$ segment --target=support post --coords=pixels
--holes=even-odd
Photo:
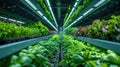
[[[59,63],[63,58],[63,46],[62,48],[63,44],[63,34],[62,27],[60,27],[59,36],[60,34],[60,42],[61,40],[59,47]]]

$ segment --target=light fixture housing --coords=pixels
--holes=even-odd
[[[84,16],[86,15],[93,10],[95,8],[91,8],[82,15]]]
[[[37,7],[33,5],[31,1],[29,0],[25,0],[33,9],[37,10]]]
[[[107,0],[101,0],[96,4],[95,3],[94,7],[97,7],[105,1]]]

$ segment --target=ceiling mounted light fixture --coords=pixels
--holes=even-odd
[[[95,3],[94,7],[97,7],[105,1],[107,0],[101,0],[96,4]]]
[[[58,28],[58,25],[55,17],[52,10],[49,0],[46,0],[46,1],[48,5],[48,7],[50,11],[54,21],[57,28]]]
[[[43,14],[39,11],[37,11],[40,16],[43,16]]]
[[[36,6],[34,5],[33,4],[30,0],[25,0],[33,9],[37,10]]]
[[[84,17],[86,15],[93,10],[95,8],[92,8],[90,9],[83,14]]]

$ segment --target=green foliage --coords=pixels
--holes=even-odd
[[[4,61],[0,60],[0,66],[3,67],[49,67],[53,64],[50,62],[50,59],[55,57],[55,55],[54,54],[58,52],[59,48],[58,49],[59,43],[54,41],[56,40],[54,39],[59,39],[59,35],[55,35],[53,36],[49,39],[42,41],[41,40],[38,44],[31,46],[27,47],[29,48],[24,49],[19,52],[18,53],[18,54],[10,56],[10,60],[9,60],[6,58],[2,59],[5,60],[7,61]],[[5,63],[8,65],[3,64]]]
[[[97,20],[93,21],[92,25],[90,25],[86,27],[81,27],[76,31],[75,35],[80,35],[90,37],[103,39],[115,41],[120,41],[120,16],[111,16],[111,19],[107,20],[101,20],[103,21]]]
[[[107,50],[93,46],[91,44],[84,42],[76,40],[73,37],[69,36],[63,35],[63,39],[64,47],[63,45],[64,50],[63,53],[64,51],[64,56],[63,60],[59,63],[59,66],[70,67],[119,67],[120,65],[120,56],[114,52],[110,50]],[[59,48],[58,48],[60,40],[60,36],[57,34],[53,36],[49,39],[42,41],[41,40],[38,44],[31,46],[28,47],[28,48],[21,50],[18,54],[10,56],[10,60],[7,58],[3,58],[5,59],[0,60],[0,66],[3,67],[49,67],[53,64],[50,62],[50,58],[54,58],[54,55],[52,55],[56,52],[59,52]],[[5,62],[6,64],[6,65],[4,64]],[[57,43],[56,41],[57,39]]]
[[[7,23],[3,21],[0,21],[0,39],[12,38],[19,37],[29,36],[36,35],[42,35],[40,36],[45,35],[49,33],[49,29],[40,22],[36,22],[36,23],[31,25],[28,27],[26,27],[22,25],[17,25],[13,23]],[[30,26],[31,26],[31,27],[30,28]]]
[[[39,30],[42,36],[43,35],[49,34],[49,29],[39,21],[38,22],[29,24],[28,26],[31,28],[35,28],[39,29]]]
[[[78,29],[74,27],[72,27],[68,29],[65,31],[65,34],[74,34],[74,32]]]
[[[91,44],[76,40],[72,37],[68,36],[65,36],[64,34],[64,41],[63,39],[64,45],[64,47],[63,47],[65,51],[64,52],[64,56],[63,60],[59,63],[60,66],[69,67],[109,67],[114,66],[119,67],[120,63],[120,56],[114,52],[110,50],[107,50],[92,46]]]

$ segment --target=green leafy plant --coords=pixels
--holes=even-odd
[[[111,19],[107,20],[101,20],[103,21],[97,20],[93,21],[92,25],[90,25],[86,27],[80,27],[76,32],[75,30],[75,35],[80,35],[90,37],[103,39],[115,41],[120,41],[120,34],[119,36],[120,32],[120,19],[119,21],[120,17],[120,16],[113,16],[115,15],[111,16]]]
[[[91,44],[84,42],[76,40],[72,37],[68,36],[65,36],[64,34],[64,41],[63,39],[64,45],[64,56],[63,60],[59,63],[60,66],[71,67],[82,67],[80,66],[85,67],[103,67],[101,66],[105,67],[103,66],[108,67],[112,66],[116,65],[114,66],[119,67],[120,63],[119,64],[120,56],[114,52],[110,50],[107,50],[93,46]]]
[[[74,27],[72,27],[68,29],[65,31],[65,34],[74,34],[74,32],[78,29]]]
[[[0,39],[12,38],[21,37],[29,36],[36,35],[42,35],[40,36],[45,35],[47,35],[49,33],[49,29],[40,22],[37,22],[28,26],[29,27],[26,27],[22,25],[17,25],[13,23],[9,23],[2,21],[0,21]]]
[[[59,39],[59,34],[58,36],[57,34],[53,36],[49,39],[42,41],[41,40],[38,44],[31,46],[27,47],[29,48],[24,49],[17,53],[8,57],[9,58],[4,58],[1,60],[0,61],[0,66],[3,67],[51,67],[52,65],[51,60],[49,59],[55,58],[55,54],[57,54],[59,47],[58,49],[59,43],[54,41],[57,39]],[[5,63],[8,65],[3,64]],[[7,59],[10,58],[9,60]],[[6,61],[1,61],[4,60]]]

